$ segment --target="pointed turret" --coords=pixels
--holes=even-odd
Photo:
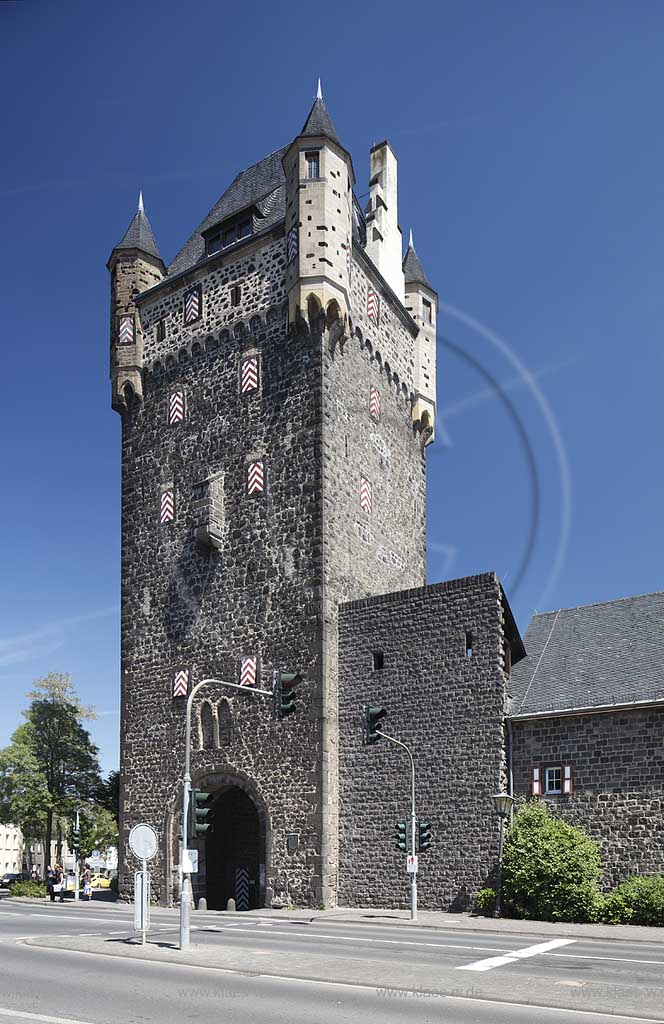
[[[283,157],[286,186],[287,287],[289,296],[289,321],[302,327],[307,317],[310,329],[318,331],[326,320],[329,327],[337,320],[347,324],[350,308],[350,272],[352,257],[352,225],[354,173],[350,156],[343,147],[323,100],[319,79],[316,97],[302,129]]]
[[[139,311],[135,302],[137,295],[156,284],[165,276],[166,270],[145,211],[141,191],[136,212],[123,238],[113,249],[107,265],[111,275],[111,358],[112,404],[118,411],[126,411],[132,397],[142,398],[142,349],[143,335]]]
[[[409,239],[409,244],[403,262],[403,269],[405,281],[405,305],[420,329],[415,344],[415,365],[414,369],[415,401],[413,409],[413,418],[420,423],[424,442],[429,443],[433,440],[436,400],[436,322],[438,307],[438,297],[429,280],[415,249],[411,229]]]

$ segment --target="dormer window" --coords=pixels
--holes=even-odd
[[[431,324],[433,321],[432,309],[432,305],[427,299],[423,298],[422,300],[423,310],[423,318],[425,322]]]
[[[232,220],[227,221],[211,230],[206,236],[206,254],[211,255],[216,253],[253,233],[253,218],[250,212],[245,211],[242,215]]]
[[[306,168],[307,173],[306,175],[308,179],[317,179],[320,175],[320,169],[319,154],[318,150],[313,152],[308,152],[305,154]]]

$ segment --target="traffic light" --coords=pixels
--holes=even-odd
[[[212,794],[198,789],[191,789],[190,796],[189,813],[187,834],[189,839],[195,840],[211,834],[213,830],[213,824],[209,819],[212,809],[211,804]]]
[[[381,738],[377,731],[380,721],[387,715],[387,711],[381,707],[365,706],[365,742],[368,744],[376,743]]]
[[[296,696],[295,690],[302,683],[303,678],[299,673],[285,672],[277,670],[274,675],[274,693],[276,713],[279,718],[285,718],[296,710],[295,704]]]
[[[431,845],[431,823],[427,821],[418,821],[418,847],[420,853],[428,849]]]
[[[72,828],[72,850],[77,856],[80,850],[80,828],[77,828],[75,824]]]
[[[402,852],[407,853],[409,848],[409,835],[410,829],[408,823],[404,822],[398,822],[395,829],[396,844],[396,848]]]

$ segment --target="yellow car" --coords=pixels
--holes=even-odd
[[[92,874],[90,883],[92,888],[110,888],[110,879],[103,875],[96,873],[98,874]]]

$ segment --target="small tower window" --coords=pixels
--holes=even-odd
[[[157,323],[157,331],[156,338],[157,342],[163,342],[166,337],[166,317],[160,319]]]
[[[373,650],[372,653],[372,666],[374,671],[378,671],[383,670],[384,666],[384,654],[382,650]]]
[[[236,306],[240,305],[241,299],[241,287],[238,285],[236,285],[231,288],[230,296],[232,305]]]
[[[423,312],[423,318],[425,322],[430,324],[433,322],[432,305],[427,299],[423,298],[422,300]]]
[[[309,179],[315,179],[319,178],[320,165],[319,160],[319,153],[317,152],[309,152],[305,154],[307,177]]]
[[[472,658],[474,654],[474,637],[472,632],[466,632],[465,636],[466,658]]]

